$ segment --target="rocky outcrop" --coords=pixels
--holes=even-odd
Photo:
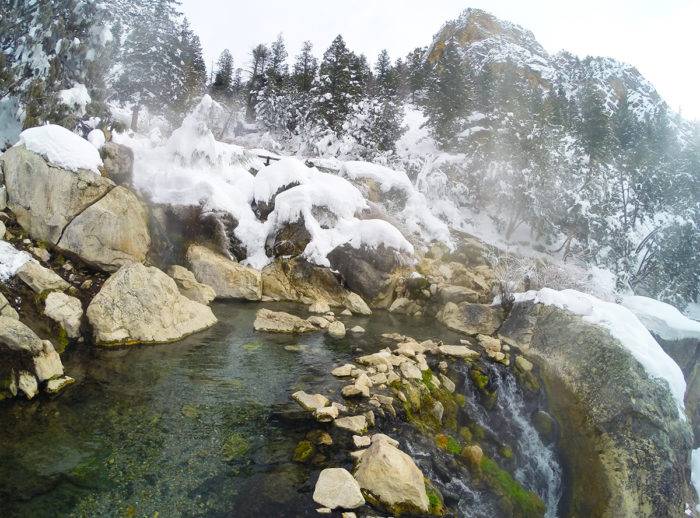
[[[139,263],[132,263],[122,267],[107,280],[90,304],[86,313],[93,330],[95,342],[100,345],[121,345],[141,343],[162,343],[175,341],[211,326],[217,321],[211,309],[180,294],[174,280],[155,267],[147,267]]]
[[[146,210],[134,194],[124,187],[116,187],[73,219],[66,228],[57,244],[59,248],[77,255],[84,261],[108,272],[113,272],[129,262],[143,262],[149,250],[150,240]]]
[[[383,506],[390,512],[397,515],[408,513],[428,513],[429,505],[423,474],[414,462],[412,458],[387,441],[375,441],[362,455],[355,471],[354,475],[368,501]]]
[[[476,304],[465,302],[458,304],[449,302],[437,313],[437,318],[440,322],[451,330],[474,336],[478,334],[491,335],[500,327],[504,317],[502,308],[483,304]]]
[[[259,309],[256,314],[256,318],[254,322],[254,329],[257,331],[280,333],[301,333],[315,331],[316,327],[308,321],[284,312],[277,312],[266,309]]]
[[[389,281],[389,275],[399,264],[397,251],[382,246],[376,249],[360,248],[354,248],[346,244],[333,249],[327,256],[332,269],[339,272],[349,289],[357,293],[365,299],[371,301],[378,298]]]
[[[59,325],[65,332],[68,338],[78,338],[80,335],[80,330],[83,313],[83,309],[80,300],[60,292],[50,292],[46,298],[45,303],[44,314]]]
[[[53,244],[58,243],[62,233],[67,226],[76,216],[103,196],[113,188],[113,182],[88,170],[70,171],[49,165],[41,156],[32,152],[20,145],[9,149],[0,158],[0,167],[4,170],[7,193],[7,205],[15,215],[19,224],[35,239]]]
[[[275,257],[289,256],[289,257],[301,255],[311,240],[311,235],[304,224],[303,220],[292,223],[286,224],[274,234],[266,246],[266,251],[268,256]]]
[[[262,299],[262,286],[261,273],[257,270],[237,263],[201,245],[191,245],[187,252],[187,259],[196,280],[213,288],[217,298],[226,299],[242,299],[255,301]]]
[[[29,399],[35,397],[43,383],[63,376],[63,366],[59,356],[50,341],[41,339],[27,326],[15,318],[0,316],[0,398],[16,396],[20,391]]]
[[[357,314],[371,315],[371,309],[360,296],[344,288],[334,273],[330,269],[313,265],[300,258],[292,259],[278,259],[262,270],[262,292],[265,300],[300,302],[304,304],[326,304],[332,307],[344,307]]]
[[[48,291],[61,290],[66,290],[71,285],[54,272],[42,266],[36,260],[29,260],[17,271],[16,275],[37,294],[40,294]]]
[[[129,187],[132,185],[134,157],[133,152],[129,147],[113,142],[107,142],[100,147],[100,155],[103,161],[103,168],[107,177],[112,180],[115,184]]]
[[[174,279],[181,294],[192,300],[203,304],[208,305],[213,301],[216,296],[215,291],[208,285],[198,282],[192,272],[181,266],[177,265],[172,265],[168,270],[168,275]]]
[[[604,329],[584,321],[579,317],[557,308],[529,303],[516,304],[498,332],[503,341],[519,348],[537,365],[547,388],[551,408],[562,428],[560,448],[570,469],[572,496],[568,516],[630,517],[643,516],[683,516],[687,483],[687,454],[691,445],[691,435],[688,423],[679,419],[678,410],[667,384],[651,378],[629,352]]]

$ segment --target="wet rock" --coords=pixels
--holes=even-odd
[[[358,483],[348,471],[342,468],[328,468],[321,471],[313,493],[313,498],[315,502],[330,509],[340,508],[347,509],[353,509],[364,505],[365,501]]]
[[[20,371],[18,378],[18,387],[21,392],[25,395],[27,399],[33,399],[38,393],[38,384],[36,379],[34,375],[29,372],[25,371]]]
[[[30,252],[37,258],[42,261],[46,263],[46,262],[50,261],[51,257],[50,253],[46,249],[42,247],[31,247]]]
[[[438,302],[443,305],[449,302],[457,304],[464,302],[475,303],[480,302],[482,298],[481,294],[469,288],[463,286],[447,285],[439,285],[436,289],[436,293]]]
[[[340,315],[343,316],[352,316],[352,312],[348,309],[344,309],[346,310],[341,311]]]
[[[75,381],[72,377],[68,376],[64,376],[49,380],[46,385],[46,392],[53,395],[58,393],[64,390],[68,386],[74,383]]]
[[[314,412],[313,411],[329,406],[330,402],[328,398],[320,394],[309,394],[304,391],[298,391],[293,393],[291,397],[305,410]]]
[[[346,430],[358,435],[361,435],[365,433],[367,429],[367,418],[363,415],[358,415],[356,416],[351,416],[339,418],[334,421],[334,425],[339,428]]]
[[[346,311],[349,311],[354,314],[367,315],[372,314],[372,311],[361,296],[353,292],[347,292],[346,299],[345,297],[344,303],[346,307]]]
[[[354,335],[366,333],[365,332],[365,330],[363,327],[359,326],[354,326],[348,331],[352,334],[356,334]]]
[[[473,468],[478,468],[481,466],[481,462],[483,458],[483,452],[482,448],[478,445],[469,445],[462,450],[461,455]]]
[[[122,266],[131,262],[142,262],[146,259],[151,243],[146,210],[133,192],[123,187],[115,187],[103,197],[88,207],[71,221],[65,229],[57,245],[61,249],[75,254],[87,263],[108,272],[114,272]]]
[[[321,316],[312,316],[306,319],[309,322],[316,327],[322,329],[326,329],[328,326],[330,322],[325,318]]]
[[[0,344],[11,351],[27,354],[32,357],[42,352],[44,348],[42,340],[28,327],[17,319],[8,317],[0,316]]]
[[[198,282],[192,272],[181,266],[177,265],[172,265],[168,270],[168,275],[174,279],[181,294],[190,299],[205,305],[209,305],[213,301],[216,296],[214,289],[203,283]]]
[[[317,301],[309,306],[308,311],[312,313],[321,314],[325,314],[331,311],[331,309],[327,302],[323,301]]]
[[[337,339],[341,339],[345,337],[346,333],[345,325],[341,321],[336,321],[329,324],[327,330],[328,334],[333,338]]]
[[[385,442],[388,444],[397,448],[399,447],[399,442],[396,440],[386,435],[381,433],[371,435],[371,440],[372,444],[381,442]]]
[[[331,251],[327,256],[332,269],[339,272],[346,284],[352,291],[357,293],[365,299],[370,301],[378,297],[389,280],[389,273],[399,265],[397,254],[395,250],[381,246],[375,249],[364,248],[356,249],[345,243]]]
[[[439,373],[439,378],[446,390],[451,393],[454,393],[456,386],[454,382],[444,374],[443,373]]]
[[[403,297],[399,297],[392,303],[388,310],[390,313],[405,314],[412,314],[419,310],[420,310],[420,306],[416,303],[407,298]]]
[[[311,236],[304,223],[303,219],[296,222],[287,224],[277,231],[266,248],[267,255],[272,257],[289,256],[298,256],[302,254],[311,240]]]
[[[316,409],[313,414],[315,419],[320,422],[325,423],[330,422],[337,418],[339,414],[339,410],[337,406],[332,405],[325,407]]]
[[[351,376],[352,372],[355,367],[353,364],[346,364],[336,368],[332,370],[331,375],[338,377],[346,377]]]
[[[405,362],[400,365],[400,370],[403,377],[410,380],[418,380],[422,379],[422,374],[419,368],[414,364],[409,362]]]
[[[33,361],[35,374],[39,382],[62,376],[64,371],[62,363],[59,355],[55,350],[51,342],[47,340],[42,340],[42,350],[33,357]]]
[[[215,324],[217,320],[210,308],[181,295],[174,280],[163,272],[154,267],[147,267],[139,263],[132,263],[122,267],[106,281],[87,309],[87,316],[93,328],[95,342],[100,345],[112,345],[142,343],[158,343],[171,342],[207,328]]]
[[[515,366],[523,372],[531,372],[533,368],[533,364],[523,356],[517,356],[515,359]]]
[[[316,331],[316,327],[306,320],[300,318],[285,312],[277,312],[266,309],[259,309],[256,314],[256,318],[254,322],[254,329],[257,331],[280,333],[302,333]]]
[[[504,320],[503,310],[497,307],[481,304],[463,303],[457,304],[450,302],[445,305],[436,316],[438,320],[451,330],[471,335],[475,335],[479,334],[490,335],[494,334]]]
[[[54,272],[42,266],[34,260],[31,260],[26,263],[18,270],[16,275],[38,295],[44,292],[58,290],[62,291],[68,289],[70,285],[58,275]]]
[[[444,355],[454,357],[468,359],[476,359],[480,357],[480,353],[469,348],[465,346],[459,345],[442,345],[438,347],[439,352]]]
[[[83,313],[82,305],[79,299],[72,297],[61,292],[51,292],[46,298],[45,303],[44,314],[49,318],[56,322],[66,333],[69,338],[78,338],[80,335],[80,329]]]
[[[0,220],[0,239],[4,239],[6,234],[6,227],[4,223]],[[3,188],[1,187],[0,187],[1,190]]]
[[[346,398],[359,397],[369,397],[370,393],[369,391],[369,387],[364,386],[360,386],[356,384],[344,386],[341,390],[341,395]]]
[[[429,508],[429,503],[425,487],[424,476],[411,457],[386,441],[378,440],[371,445],[364,453],[359,460],[354,476],[364,492],[386,508],[390,512],[401,514],[408,512],[427,513]]]
[[[556,438],[556,424],[552,416],[546,412],[539,409],[532,417],[533,424],[538,433],[546,444],[550,444],[554,442]]]
[[[355,448],[365,448],[370,446],[371,442],[371,438],[367,436],[365,436],[353,435],[352,440],[353,438],[353,443]]]
[[[229,299],[262,300],[262,286],[261,273],[257,270],[237,263],[203,246],[197,245],[191,245],[187,252],[187,258],[196,280],[211,287],[215,291],[217,298]]]

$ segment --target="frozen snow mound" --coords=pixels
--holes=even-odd
[[[628,309],[653,333],[664,340],[673,341],[689,338],[694,339],[700,339],[700,323],[685,316],[673,306],[651,298],[640,296],[628,296],[623,298],[622,305]]]
[[[23,145],[29,150],[40,155],[53,165],[67,170],[74,171],[81,169],[88,170],[100,175],[98,168],[103,165],[98,150],[89,142],[78,135],[58,125],[49,124],[44,126],[40,126],[27,129],[22,132],[16,145]]]
[[[3,240],[0,240],[0,281],[5,281],[14,276],[19,269],[26,263],[32,259],[28,253],[18,250],[9,243]]]
[[[686,384],[682,371],[672,358],[666,354],[644,325],[633,312],[619,304],[603,301],[595,297],[573,290],[556,291],[547,287],[540,290],[514,294],[516,303],[530,301],[560,308],[582,317],[584,321],[603,327],[627,349],[651,377],[665,380],[678,406],[681,418],[685,420],[684,403]]]
[[[74,110],[80,117],[86,114],[87,105],[91,103],[91,98],[85,85],[80,83],[77,83],[71,88],[58,91],[58,96],[62,104]]]

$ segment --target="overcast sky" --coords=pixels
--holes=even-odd
[[[342,34],[351,49],[366,54],[372,62],[380,50],[386,48],[395,59],[416,47],[427,45],[444,22],[456,18],[466,7],[478,7],[530,29],[542,45],[550,52],[566,49],[580,56],[601,55],[613,57],[636,66],[657,88],[674,110],[680,109],[686,118],[700,119],[700,0],[602,0],[569,1],[555,0],[491,0],[485,1],[433,0],[264,0],[243,2],[234,0],[182,0],[183,10],[202,40],[208,67],[226,47],[233,53],[236,67],[248,65],[249,50],[258,43],[270,43],[281,33],[286,41],[291,60],[306,39],[311,40],[319,57],[337,34]]]

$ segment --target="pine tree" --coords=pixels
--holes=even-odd
[[[250,77],[247,85],[246,102],[246,119],[251,122],[255,120],[255,107],[257,103],[257,97],[259,92],[264,88],[266,80],[265,71],[267,67],[267,61],[269,57],[269,50],[264,44],[260,44],[251,51],[251,62]]]
[[[298,92],[309,92],[313,85],[318,69],[318,61],[313,55],[311,42],[305,40],[300,53],[296,58],[293,68],[292,80]]]
[[[176,43],[179,49],[179,70],[182,77],[181,88],[174,92],[173,105],[179,119],[189,112],[204,93],[206,86],[206,66],[203,59],[200,39],[190,28],[186,18],[181,25],[178,39]]]
[[[417,102],[422,96],[423,91],[426,86],[426,81],[429,73],[425,57],[427,50],[424,48],[416,48],[406,56],[407,87],[411,97],[411,102]]]
[[[216,72],[213,83],[210,88],[210,93],[215,100],[228,104],[231,100],[234,94],[233,89],[233,58],[229,50],[225,49],[221,54],[217,62]]]

